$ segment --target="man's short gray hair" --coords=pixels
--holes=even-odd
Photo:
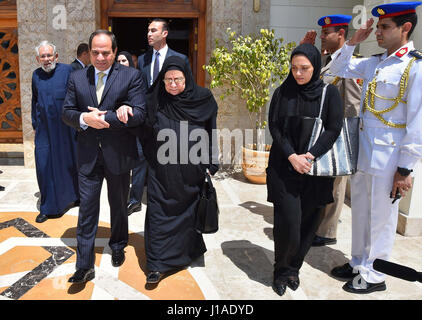
[[[56,46],[50,42],[46,40],[43,41],[35,48],[37,56],[39,56],[39,49],[44,46],[49,46],[53,48],[53,54],[56,54],[57,53],[56,48]]]

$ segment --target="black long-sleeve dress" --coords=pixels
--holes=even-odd
[[[202,164],[194,164],[189,161],[183,165],[180,156],[186,156],[180,154],[180,147],[183,142],[181,138],[180,121],[170,119],[158,111],[157,116],[156,130],[169,129],[176,133],[174,142],[169,143],[177,147],[179,156],[176,162],[172,164],[161,164],[154,160],[149,162],[149,171],[147,188],[148,192],[147,209],[145,224],[145,244],[147,259],[147,268],[151,271],[159,271],[163,273],[179,267],[187,265],[207,251],[202,235],[194,230],[195,215],[201,187],[204,180],[206,166]],[[215,129],[216,117],[215,115],[206,122],[200,123],[191,123],[185,122],[181,125],[189,136],[194,129],[204,129],[212,136],[211,130]],[[170,142],[159,142],[155,141],[154,146],[147,148],[148,152],[159,154],[159,148],[168,149],[164,144]],[[209,169],[212,174],[216,172],[218,167],[212,164]],[[189,151],[196,143],[189,141]]]
[[[320,98],[310,102],[299,102],[295,112],[281,112],[283,96],[289,89],[281,86],[276,90],[271,101],[269,126],[273,141],[267,171],[267,178],[268,200],[274,204],[274,230],[275,254],[274,279],[289,276],[297,276],[317,230],[322,218],[320,211],[327,204],[333,201],[332,191],[334,178],[318,177],[298,173],[293,167],[288,159],[291,154],[303,154],[308,151],[316,157],[320,156],[330,149],[341,131],[343,112],[342,102],[338,90],[332,85],[328,85],[323,110],[321,117],[324,125],[324,132],[310,150],[299,150],[301,147],[299,141],[302,117],[318,117],[320,105]],[[286,104],[286,109],[290,108]]]
[[[145,246],[148,270],[164,273],[187,265],[207,251],[202,235],[195,230],[195,215],[200,196],[200,190],[205,178],[206,168],[213,175],[218,169],[218,149],[215,136],[217,109],[217,104],[211,92],[207,89],[196,86],[190,73],[183,61],[177,57],[169,57],[165,62],[156,82],[147,96],[147,120],[143,129],[142,142],[145,155],[149,164],[149,169],[147,189],[147,209],[145,223]],[[186,80],[186,87],[184,92],[177,96],[173,96],[167,93],[162,82],[165,72],[173,67],[184,72]]]

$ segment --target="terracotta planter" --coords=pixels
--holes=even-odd
[[[242,164],[243,173],[247,180],[253,183],[258,184],[266,184],[266,169],[268,165],[269,151],[272,145],[266,145],[266,151],[256,151],[256,144],[252,145],[248,145],[242,148],[242,155],[243,159]]]

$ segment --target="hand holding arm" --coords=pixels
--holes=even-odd
[[[126,105],[122,105],[117,111],[116,113],[119,120],[124,123],[127,124],[128,120],[129,120],[129,116],[132,116],[133,118],[133,111],[132,107]]]
[[[89,113],[85,113],[83,117],[84,122],[90,127],[97,129],[102,129],[109,128],[110,126],[103,118],[103,116],[108,112],[106,111],[100,111],[99,109],[91,107],[88,107]]]

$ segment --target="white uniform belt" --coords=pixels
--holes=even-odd
[[[363,121],[363,127],[378,128],[391,128],[387,126],[379,120],[373,119],[364,118],[360,120]],[[406,128],[401,128],[404,129]]]

